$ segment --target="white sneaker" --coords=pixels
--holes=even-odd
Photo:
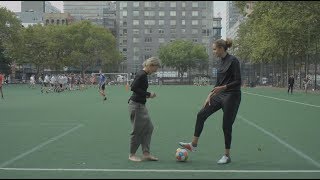
[[[231,162],[231,158],[225,155],[223,155],[221,159],[216,163],[221,164],[226,164]]]
[[[179,142],[179,145],[184,148],[192,152],[195,152],[196,151],[196,147],[193,147],[191,142],[189,143]]]

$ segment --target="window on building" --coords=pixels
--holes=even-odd
[[[185,17],[186,16],[186,12],[184,11],[182,11],[182,17]]]
[[[137,17],[138,15],[139,17],[139,11],[133,11],[133,16]]]
[[[170,25],[176,25],[176,20],[170,20]]]
[[[164,29],[159,29],[159,34],[164,34]]]
[[[165,12],[163,11],[159,11],[159,16],[161,17],[165,16]]]
[[[145,29],[145,34],[152,34],[152,29]]]
[[[127,29],[123,29],[123,34],[126,35],[127,33]]]
[[[198,34],[198,29],[192,29],[192,34]]]
[[[144,11],[144,15],[148,17],[152,17],[155,16],[155,12],[153,11]]]
[[[122,11],[122,16],[125,17],[127,16],[127,11],[125,10]]]
[[[182,2],[181,4],[184,9],[186,6],[186,2]]]
[[[192,7],[196,7],[195,8],[199,7],[198,4],[198,2],[192,2]]]
[[[170,2],[170,6],[171,8],[175,8],[176,6],[176,2]]]
[[[198,15],[198,11],[192,11],[192,16],[193,16],[197,17]]]
[[[176,16],[176,11],[170,11],[170,16],[172,17]]]
[[[164,38],[160,38],[158,39],[159,43],[164,43],[165,41],[165,39]]]
[[[170,29],[170,33],[173,34],[177,33],[176,32],[176,29]]]
[[[145,37],[145,42],[152,42],[152,37]]]
[[[148,59],[153,56],[151,55],[145,55],[145,57],[144,55],[145,59]]]
[[[133,25],[139,25],[139,20],[133,20]]]
[[[163,2],[159,2],[159,7],[165,7],[165,2],[161,1]]]
[[[133,7],[139,7],[139,2],[133,2]]]
[[[120,10],[123,10],[124,6],[126,9],[127,5],[127,2],[120,2]]]
[[[147,7],[154,7],[155,6],[155,2],[151,2],[153,1],[149,2],[144,2],[144,6]]]
[[[145,20],[145,25],[155,25],[155,20]]]
[[[198,25],[198,20],[192,20],[192,25]]]
[[[185,25],[185,20],[182,20],[181,23],[181,25]]]
[[[137,34],[138,36],[139,32],[139,29],[133,29],[133,34]]]
[[[145,47],[145,51],[148,52],[152,51],[152,48],[150,47]]]
[[[139,43],[140,42],[139,38],[133,38],[133,43]]]
[[[164,25],[164,20],[159,20],[159,25]]]

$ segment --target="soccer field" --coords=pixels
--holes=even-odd
[[[201,87],[191,86],[150,86],[148,90],[156,92],[157,98],[148,100],[147,105],[149,113],[155,127],[151,143],[151,153],[160,158],[159,162],[132,162],[128,160],[129,146],[129,141],[131,126],[129,118],[127,101],[132,92],[126,90],[124,86],[106,86],[108,100],[104,103],[96,88],[89,88],[83,91],[42,94],[39,88],[31,89],[22,85],[10,85],[3,88],[5,100],[0,99],[0,178],[147,178],[177,178],[181,179],[218,178],[320,178],[320,142],[318,138],[320,122],[320,96],[316,94],[306,94],[302,92],[297,92],[289,96],[285,90],[261,88],[242,88],[242,99],[237,118],[233,127],[233,139],[231,153],[232,163],[225,165],[217,165],[217,161],[223,155],[224,149],[222,126],[222,110],[207,118],[199,143],[197,152],[190,152],[188,162],[175,162],[175,154],[179,141],[191,141],[193,134],[196,116],[212,86]],[[140,147],[137,155],[141,155]]]

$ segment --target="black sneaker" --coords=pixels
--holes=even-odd
[[[102,100],[106,101],[108,99],[106,97]]]

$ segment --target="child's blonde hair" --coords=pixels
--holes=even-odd
[[[143,62],[142,66],[144,67],[152,65],[153,66],[159,66],[160,68],[160,62],[158,58],[154,57],[151,57],[149,58]]]

